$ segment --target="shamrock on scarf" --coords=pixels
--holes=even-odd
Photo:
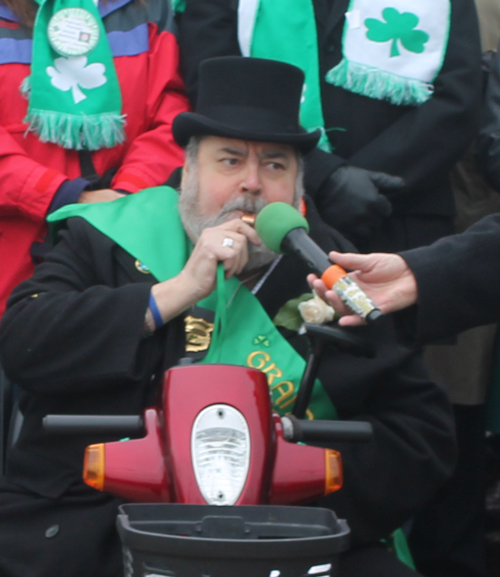
[[[390,57],[399,56],[398,41],[409,51],[416,53],[422,53],[424,50],[424,44],[429,40],[429,35],[423,31],[413,29],[419,24],[419,19],[415,14],[407,12],[401,13],[394,8],[386,8],[381,12],[385,22],[372,18],[366,18],[365,23],[368,29],[367,39],[377,42],[386,42],[392,40]]]
[[[50,66],[46,68],[47,73],[51,78],[51,84],[55,87],[62,91],[72,90],[72,94],[75,105],[88,97],[79,88],[92,89],[101,86],[107,82],[106,76],[104,75],[105,67],[102,63],[95,63],[87,65],[88,60],[86,56],[67,57],[61,57],[54,60],[55,67]]]

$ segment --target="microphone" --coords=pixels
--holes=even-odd
[[[373,322],[382,316],[382,312],[361,288],[348,276],[346,271],[338,265],[332,263],[325,252],[308,236],[309,226],[306,219],[291,205],[281,202],[275,202],[267,205],[258,213],[255,223],[255,227],[261,239],[268,248],[277,253],[293,254],[302,260],[314,274],[320,277],[328,288],[335,290],[343,302],[356,314],[368,322]]]

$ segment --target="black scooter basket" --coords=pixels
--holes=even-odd
[[[117,523],[124,554],[125,577],[338,577],[338,554],[348,548],[349,529],[345,521],[337,519],[332,511],[319,508],[280,506],[244,506],[222,507],[203,505],[157,504],[127,504],[120,507]]]

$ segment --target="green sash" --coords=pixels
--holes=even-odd
[[[218,274],[218,291],[202,301],[197,305],[217,312],[214,334],[208,353],[203,362],[212,362],[252,367],[263,371],[267,376],[275,410],[284,415],[291,410],[306,362],[281,335],[254,295],[234,277],[224,283],[224,274]],[[80,216],[140,261],[160,281],[172,278],[182,270],[190,254],[190,243],[184,232],[178,209],[178,193],[173,189],[166,187],[156,187],[109,203],[67,205],[49,216],[49,222],[58,223],[72,216]],[[335,408],[318,380],[314,388],[308,411],[309,418],[328,419],[337,419]]]

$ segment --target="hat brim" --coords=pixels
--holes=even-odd
[[[183,112],[176,116],[173,122],[172,131],[175,140],[180,146],[185,147],[192,136],[216,136],[260,142],[272,142],[284,144],[288,144],[295,147],[304,154],[311,151],[316,145],[321,135],[320,129],[309,132],[300,127],[296,133],[277,133],[254,131],[239,128],[235,128],[213,120],[199,114],[190,112]]]

